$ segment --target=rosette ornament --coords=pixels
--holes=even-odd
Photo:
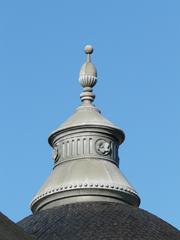
[[[97,81],[97,72],[95,67],[91,62],[91,56],[90,56],[93,52],[93,47],[90,45],[86,45],[84,49],[86,54],[87,54],[86,62],[82,65],[80,72],[79,81],[83,88],[83,91],[80,95],[81,101],[86,103],[90,103],[94,101],[95,97],[95,95],[91,92],[93,92],[92,88],[94,87]]]

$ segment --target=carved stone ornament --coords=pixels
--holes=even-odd
[[[110,143],[105,141],[106,140],[101,139],[97,141],[96,144],[96,150],[99,154],[103,155],[107,155],[111,153],[111,150]]]
[[[55,162],[56,163],[59,159],[61,155],[59,149],[56,147],[55,147],[52,152],[52,157]]]

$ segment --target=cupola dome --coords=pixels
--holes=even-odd
[[[65,205],[70,203],[91,201],[120,202],[135,206],[139,206],[140,200],[137,193],[119,169],[119,161],[118,150],[119,146],[124,140],[125,136],[122,130],[105,118],[97,108],[92,103],[95,97],[93,93],[93,88],[97,81],[97,74],[95,66],[91,62],[90,56],[94,50],[91,45],[86,45],[85,50],[87,57],[85,64],[81,67],[79,79],[84,91],[80,94],[81,104],[75,111],[73,115],[56,129],[49,137],[49,142],[53,149],[54,168],[51,174],[45,182],[33,200],[31,204],[32,211],[35,212],[61,205]]]

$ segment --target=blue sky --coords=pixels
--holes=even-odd
[[[120,168],[137,190],[141,198],[141,207],[151,212],[179,228],[180,224],[179,204],[180,200],[180,193],[179,189],[180,179],[180,110],[179,106],[180,96],[180,2],[172,0],[130,1],[85,1],[81,0],[67,1],[0,1],[0,107],[1,111],[0,126],[1,133],[0,140],[0,185],[1,189],[0,210],[13,220],[17,221],[30,214],[29,203],[52,169],[51,149],[47,142],[48,135],[61,123],[69,117],[80,103],[79,96],[81,88],[78,82],[79,69],[85,59],[83,49],[85,44],[89,43],[93,45],[95,50],[92,59],[98,70],[98,82],[94,90],[96,97],[95,103],[105,116],[125,131],[126,139],[120,148]]]

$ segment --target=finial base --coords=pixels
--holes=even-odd
[[[80,95],[81,101],[83,102],[87,101],[85,102],[93,102],[95,98],[95,95],[91,92],[93,91],[91,87],[84,87],[83,91]]]

